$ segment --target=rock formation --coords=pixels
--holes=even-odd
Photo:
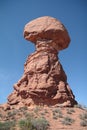
[[[34,43],[36,48],[36,51],[28,57],[28,58],[25,64],[24,65],[24,73],[20,80],[15,84],[14,85],[14,90],[8,97],[8,104],[11,105],[23,104],[28,106],[35,105],[49,105],[68,106],[72,106],[78,102],[75,101],[75,97],[67,82],[67,77],[61,65],[58,57],[58,53],[59,51],[68,47],[70,40],[68,33],[63,24],[56,19],[51,17],[45,16],[46,17],[41,17],[34,20],[30,22],[25,26],[24,31],[24,38]]]

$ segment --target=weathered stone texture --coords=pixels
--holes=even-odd
[[[62,23],[56,19],[48,16],[44,16],[46,17],[41,17],[34,20],[30,22],[25,26],[24,31],[24,35],[25,39],[26,39],[35,43],[36,45],[37,41],[44,40],[50,40],[54,41],[52,43],[57,50],[61,50],[67,48],[69,44],[70,40],[70,38],[67,31]]]
[[[28,57],[28,58],[25,64],[24,65],[24,73],[20,80],[15,84],[14,85],[14,89],[13,93],[8,96],[8,104],[11,105],[18,104],[22,103],[22,104],[30,106],[31,105],[41,105],[39,104],[48,105],[56,105],[56,104],[60,106],[72,106],[77,103],[75,100],[75,98],[72,91],[69,86],[67,82],[67,77],[60,63],[58,58],[58,54],[59,50],[66,49],[64,48],[68,47],[70,40],[68,33],[64,26],[57,20],[53,18],[49,17],[45,16],[47,17],[42,17],[28,23],[25,27],[24,32],[24,36],[26,39],[31,41],[35,43],[36,49],[36,51]]]

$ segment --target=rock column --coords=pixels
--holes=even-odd
[[[36,51],[28,57],[28,58],[25,64],[24,65],[24,73],[21,79],[14,85],[14,89],[13,93],[10,94],[8,98],[8,104],[11,105],[23,104],[28,106],[35,105],[49,105],[68,106],[72,106],[78,102],[75,101],[75,97],[67,82],[67,77],[64,71],[62,66],[59,61],[58,54],[60,50],[65,49],[68,45],[70,40],[67,32],[65,28],[60,22],[55,19],[51,17],[45,16],[47,17],[42,17],[35,20],[26,25],[24,31],[24,35],[25,39],[32,41],[35,43]],[[49,26],[46,25],[48,24]]]

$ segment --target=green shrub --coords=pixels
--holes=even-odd
[[[45,113],[49,113],[48,112],[45,108],[44,112],[45,110]]]
[[[72,114],[74,111],[75,113],[74,109],[69,108],[68,110],[67,108],[67,114]]]
[[[87,111],[86,113],[80,114],[80,119],[85,120],[87,119]]]
[[[74,105],[75,108],[78,108],[87,110],[87,106],[80,104]]]
[[[39,113],[43,116],[45,115],[45,112],[43,112]]]
[[[19,110],[22,111],[28,110],[27,106],[23,106],[25,107],[20,107]]]
[[[53,110],[53,119],[62,118],[62,116],[63,118],[62,113],[60,109],[57,109]]]
[[[67,116],[63,118],[62,123],[62,124],[67,125],[71,125],[74,121],[75,120],[71,118]]]
[[[86,127],[87,125],[87,121],[86,120],[82,120],[80,123],[81,126]]]
[[[87,126],[87,112],[80,114],[80,118],[81,120],[80,125],[84,127]]]
[[[53,115],[53,119],[56,119],[54,120],[58,119],[57,115]]]
[[[84,105],[84,108],[87,112],[87,106]]]
[[[33,119],[32,122],[32,127],[33,125],[32,129],[33,128],[32,130],[34,130],[34,129],[37,130],[47,130],[49,124],[47,120],[44,118],[36,118],[38,119]]]
[[[40,109],[37,105],[34,109],[34,111],[37,115],[38,113],[40,110]]]
[[[1,113],[0,115],[1,119],[3,116]]]
[[[7,113],[8,116],[11,117],[16,115],[17,114],[16,110],[14,110],[12,111]]]
[[[21,129],[22,130],[32,130],[32,126],[31,119],[29,117],[28,119],[24,119],[19,121],[19,126]]]
[[[57,109],[54,109],[53,112],[57,113],[61,113],[61,111],[58,107]]]
[[[19,124],[20,130],[47,130],[48,125],[49,125],[48,121],[44,118],[36,118],[36,120],[33,116],[32,118],[30,117],[19,121]]]
[[[84,109],[84,106],[80,104],[77,104],[73,106],[76,108]]]
[[[15,122],[11,121],[7,121],[9,122],[0,122],[0,130],[13,130],[13,129],[15,126]]]

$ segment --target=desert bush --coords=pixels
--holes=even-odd
[[[33,113],[25,112],[24,116],[26,117],[24,118],[29,118],[34,116]]]
[[[74,109],[69,108],[68,110],[67,108],[67,114],[71,114],[75,112]]]
[[[25,119],[20,120],[19,123],[20,130],[47,130],[48,125],[49,125],[48,121],[44,118],[36,118],[29,116],[31,117],[29,117]]]
[[[0,130],[13,130],[15,126],[15,122],[11,121],[6,122],[8,121],[4,122],[0,122]]]
[[[80,119],[85,120],[87,120],[87,112],[80,114]]]
[[[58,107],[57,109],[54,109],[53,112],[57,113],[61,113],[61,111]]]
[[[74,119],[73,119],[68,116],[64,117],[62,121],[61,120],[62,124],[67,125],[71,125],[74,121]]]
[[[39,113],[43,116],[45,115],[45,112],[43,112]]]
[[[45,109],[44,108],[45,113],[47,113],[49,112]]]
[[[3,116],[0,112],[0,116],[2,119]]]
[[[87,106],[80,104],[74,105],[75,108],[78,108],[87,110]]]
[[[87,112],[87,106],[84,105],[84,108]]]
[[[60,109],[54,109],[53,112],[53,119],[62,118],[62,116],[63,118],[62,113]]]
[[[34,109],[34,111],[37,115],[40,110],[40,107],[36,106]]]
[[[36,118],[38,119],[33,119],[32,122],[32,127],[33,129],[31,130],[47,130],[49,124],[47,120],[44,118]]]
[[[80,123],[81,126],[86,127],[87,125],[87,120],[82,120]]]
[[[19,126],[21,130],[32,130],[32,127],[31,118],[27,118],[29,119],[23,119],[19,121]]]
[[[53,119],[56,119],[54,120],[58,119],[57,115],[53,115]]]
[[[20,111],[24,111],[28,110],[27,106],[23,106],[25,107],[20,107],[19,109]]]
[[[14,110],[9,112],[6,114],[10,117],[14,116],[18,113],[16,112],[18,111]]]
[[[80,114],[80,116],[79,116],[81,120],[80,125],[84,127],[87,126],[87,112]]]
[[[73,106],[76,108],[84,109],[84,106],[81,104],[77,104]]]

